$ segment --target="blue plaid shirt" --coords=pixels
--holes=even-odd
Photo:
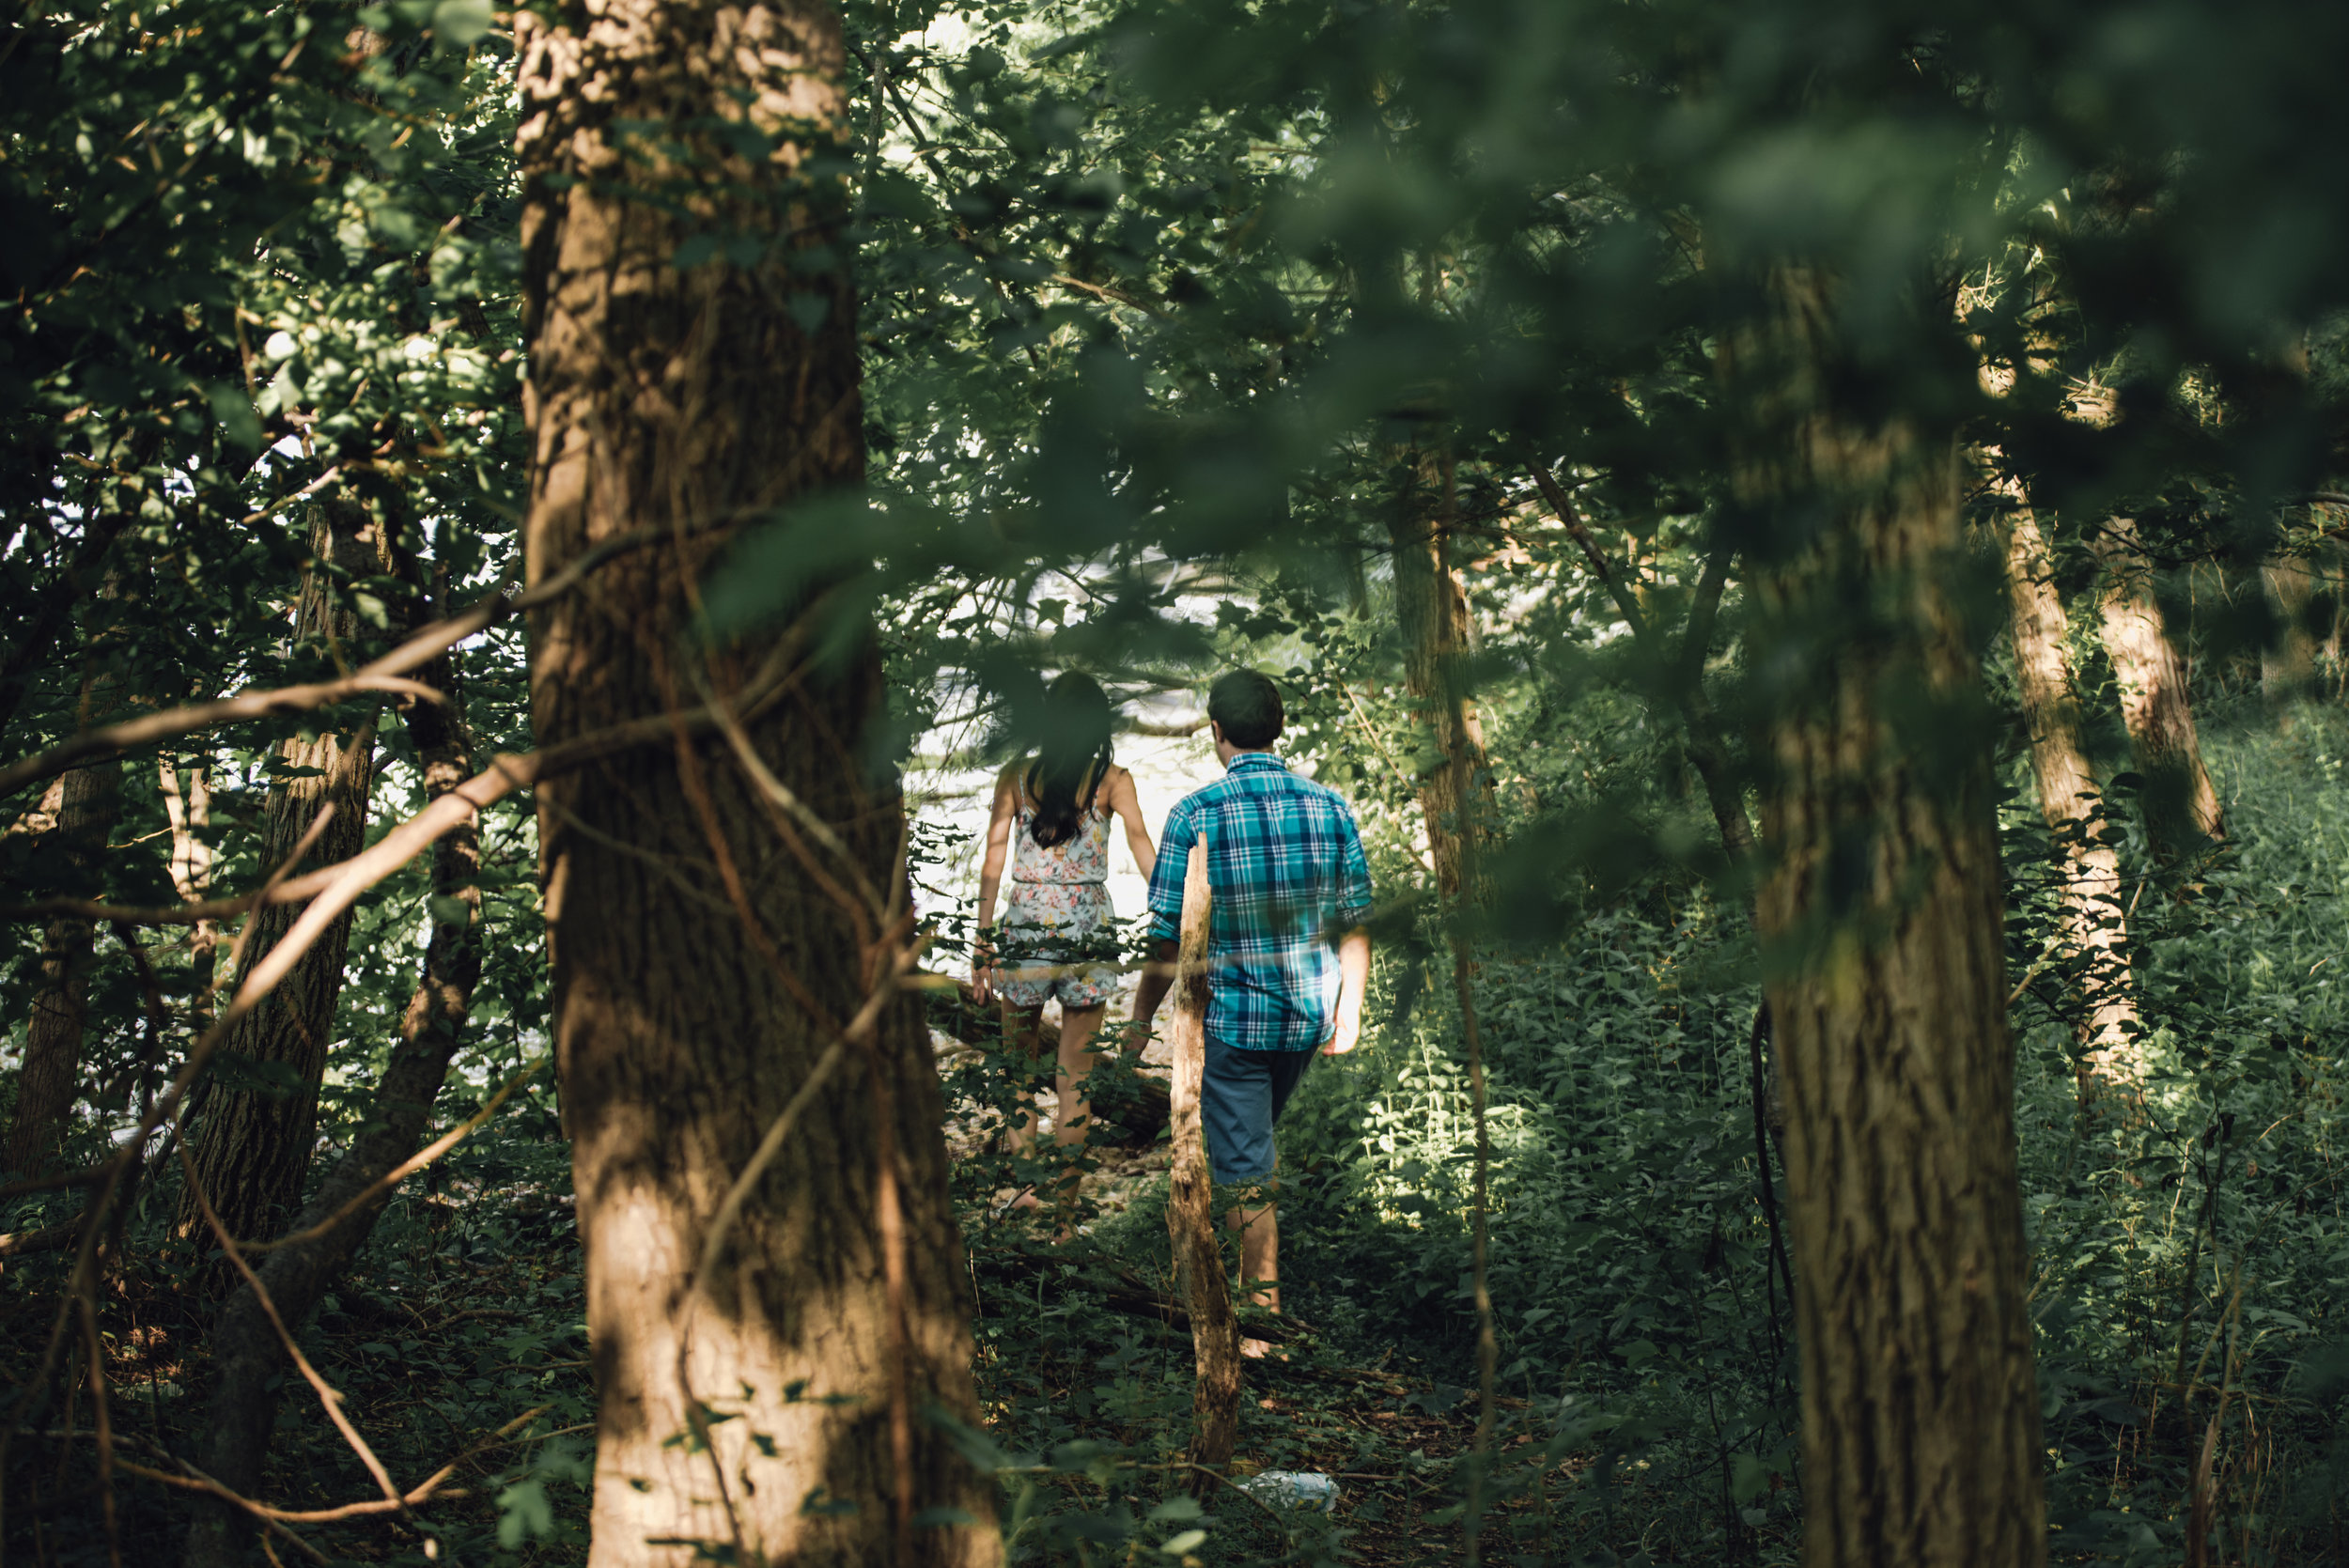
[[[1239,1048],[1294,1050],[1315,1048],[1331,1037],[1341,986],[1334,939],[1367,920],[1373,898],[1367,865],[1353,814],[1335,791],[1296,776],[1277,756],[1245,752],[1234,757],[1223,779],[1184,797],[1167,816],[1149,892],[1153,936],[1171,940],[1177,937],[1190,850],[1205,833],[1213,906],[1210,938],[1211,978],[1207,1032]]]

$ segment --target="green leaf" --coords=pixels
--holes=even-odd
[[[460,49],[469,47],[489,32],[494,22],[494,12],[489,0],[442,0],[431,12],[431,27],[437,40],[444,45]]]
[[[263,442],[263,431],[252,400],[240,386],[219,382],[210,388],[209,396],[223,443],[247,455],[257,453]]]
[[[500,1545],[509,1550],[520,1548],[526,1537],[537,1538],[552,1534],[555,1526],[552,1506],[542,1483],[533,1477],[503,1488],[496,1502],[500,1513],[497,1533]]]
[[[913,1528],[943,1528],[976,1524],[976,1518],[966,1510],[949,1507],[936,1507],[923,1510],[914,1514],[910,1522]]]
[[[800,291],[788,297],[786,307],[803,334],[812,335],[820,328],[831,313],[831,300],[826,295]]]

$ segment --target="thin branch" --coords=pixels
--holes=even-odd
[[[287,507],[316,494],[329,486],[341,475],[344,466],[338,463],[330,467],[310,483],[272,504],[249,514],[241,520],[239,526],[248,526],[260,521]]]
[[[1528,458],[1528,469],[1554,515],[1580,547],[1595,574],[1610,593],[1635,637],[1646,644],[1650,635],[1646,619],[1634,596],[1595,544],[1572,502],[1546,464],[1537,458]]]
[[[311,710],[367,693],[396,694],[438,703],[445,699],[433,688],[396,675],[363,671],[342,680],[244,692],[213,702],[189,706],[81,733],[55,746],[0,769],[0,798],[30,784],[86,763],[117,756],[139,746],[240,721]]]
[[[1186,738],[1206,728],[1209,722],[1204,715],[1191,720],[1166,722],[1137,721],[1128,722],[1125,727],[1128,733],[1145,737],[1166,738]]]
[[[76,1294],[84,1333],[99,1463],[101,1511],[107,1545],[110,1568],[123,1568],[114,1481],[117,1463],[107,1378],[105,1374],[103,1345],[94,1307],[95,1279],[81,1281],[86,1288]]]
[[[769,1128],[748,1163],[730,1188],[711,1223],[690,1284],[708,1288],[725,1241],[752,1188],[765,1173],[806,1108],[846,1054],[850,1039],[845,1034],[833,1039]]]
[[[185,1461],[174,1459],[189,1472],[185,1477],[149,1467],[128,1460],[117,1460],[117,1467],[127,1473],[179,1488],[209,1494],[239,1507],[300,1549],[307,1558],[325,1568],[331,1568],[334,1560],[288,1528],[288,1518],[298,1520],[302,1517],[249,1500]]]
[[[0,1258],[11,1258],[41,1252],[65,1250],[74,1245],[80,1235],[81,1220],[77,1219],[30,1231],[0,1234]]]
[[[70,1188],[98,1185],[104,1180],[113,1164],[111,1159],[101,1164],[43,1177],[24,1179],[0,1187],[0,1201],[36,1193]],[[45,1249],[27,1248],[32,1251]]]
[[[699,670],[689,667],[689,674],[694,680],[717,725],[747,772],[773,804],[848,868],[865,910],[879,919],[883,906],[854,854],[829,824],[771,771],[722,698],[710,690]],[[838,903],[854,908],[836,881],[808,859],[801,863]]]
[[[1047,280],[1065,288],[1081,291],[1109,303],[1126,305],[1142,311],[1157,318],[1165,319],[1171,315],[1163,304],[1134,295],[1125,290],[1094,283],[1065,273],[1054,273]]]
[[[677,723],[696,734],[716,724],[712,710],[700,706],[627,722],[531,753],[501,754],[484,770],[393,831],[359,857],[284,880],[251,895],[174,907],[117,906],[90,901],[55,899],[0,907],[0,918],[37,918],[46,911],[132,924],[187,924],[244,912],[262,905],[302,903],[330,892],[352,901],[471,815],[517,791],[618,752],[670,739]],[[745,705],[745,713],[779,696],[784,682],[779,678],[759,681],[756,703]],[[0,1187],[0,1198],[41,1188]]]
[[[1691,605],[1682,644],[1678,675],[1683,691],[1701,696],[1703,669],[1709,654],[1712,636],[1727,581],[1732,552],[1727,547],[1718,545],[1708,556]]]
[[[81,919],[130,926],[195,924],[242,914],[264,901],[258,892],[231,898],[208,900],[170,906],[132,906],[109,904],[99,900],[67,897],[54,897],[22,903],[0,904],[0,921],[44,921],[55,919]]]
[[[324,1411],[381,1488],[390,1510],[403,1514],[428,1537],[382,1464],[343,1411],[341,1395],[317,1372],[288,1329],[265,1286],[214,1211],[183,1141],[179,1152],[188,1189],[229,1260],[241,1273],[269,1318],[290,1359],[316,1393]]]
[[[404,673],[429,661],[457,644],[514,615],[564,596],[608,561],[654,541],[661,532],[648,526],[612,538],[585,552],[552,579],[512,598],[498,594],[462,613],[421,629],[391,651],[339,681],[246,692],[214,702],[185,706],[73,737],[57,746],[0,769],[0,797],[79,764],[198,731],[248,719],[306,711],[369,692],[398,694],[436,702],[445,700],[435,689],[402,678]]]
[[[542,1057],[515,1075],[474,1115],[355,1195],[333,1215],[308,1229],[272,1240],[242,1243],[247,1253],[269,1252],[311,1242],[323,1237],[376,1198],[395,1188],[409,1176],[428,1166],[492,1118],[507,1098],[545,1066],[549,1059]]]
[[[712,1219],[694,1270],[692,1283],[706,1286],[712,1276],[725,1242],[749,1194],[775,1158],[800,1117],[851,1044],[863,1041],[879,1018],[882,1007],[900,988],[901,980],[919,956],[918,949],[910,943],[899,951],[884,980],[871,990],[859,1011],[820,1057],[768,1130],[752,1157],[729,1189]]]
[[[173,1116],[216,1048],[241,1017],[268,994],[268,986],[249,996],[242,995],[199,1036],[167,1093],[145,1109],[134,1136],[123,1141],[118,1152],[95,1170],[94,1182],[101,1188],[82,1215],[76,1254],[66,1294],[61,1296],[36,1374],[25,1382],[0,1426],[0,1473],[5,1473],[8,1452],[27,1412],[46,1389],[63,1346],[72,1304],[94,1286],[100,1239],[112,1205],[137,1167],[149,1137],[167,1116]],[[289,857],[273,870],[267,885],[272,885],[311,847],[334,811],[331,803],[323,807]],[[5,1507],[6,1490],[0,1487],[0,1509]]]
[[[337,805],[331,800],[323,803],[290,853],[273,868],[255,896],[256,906],[283,885],[290,869],[307,856],[334,816]],[[231,975],[239,972],[245,948],[254,927],[254,916],[249,913],[232,941],[226,968]]]

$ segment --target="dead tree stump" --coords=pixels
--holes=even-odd
[[[1216,1234],[1209,1170],[1202,1135],[1201,1109],[1208,993],[1208,939],[1212,904],[1208,882],[1206,844],[1194,845],[1188,862],[1180,926],[1172,1039],[1174,1068],[1171,1107],[1173,1154],[1167,1218],[1178,1292],[1186,1306],[1193,1339],[1197,1376],[1190,1463],[1220,1471],[1230,1460],[1236,1439],[1240,1374],[1237,1328],[1230,1289]],[[1205,1475],[1193,1474],[1194,1492],[1211,1484]]]

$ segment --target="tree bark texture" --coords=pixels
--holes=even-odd
[[[966,1279],[947,1190],[941,1098],[917,1003],[895,985],[907,934],[902,800],[894,781],[874,778],[863,740],[883,691],[879,656],[869,645],[792,672],[776,702],[744,706],[739,734],[630,752],[541,786],[538,815],[564,1110],[571,1140],[599,1405],[592,1568],[701,1561],[982,1565],[999,1560],[990,1480],[967,1464],[926,1411],[975,1421]],[[844,189],[807,161],[848,141],[838,17],[816,0],[720,6],[683,0],[614,0],[593,12],[520,13],[527,412],[534,442],[527,546],[530,581],[541,582],[589,550],[649,525],[658,542],[607,561],[586,590],[533,612],[533,714],[540,745],[690,705],[699,685],[731,703],[761,666],[786,667],[795,638],[763,634],[710,651],[699,637],[698,585],[747,516],[862,476],[861,412]],[[693,1277],[716,1215],[767,1135],[806,1095],[739,1210],[710,1277]],[[679,270],[678,246],[696,234],[734,242],[726,262]],[[677,882],[715,863],[723,910]],[[957,1509],[973,1523],[913,1527],[931,1509]]]
[[[1462,893],[1463,832],[1485,833],[1492,785],[1477,706],[1455,688],[1465,679],[1470,624],[1466,597],[1450,566],[1452,489],[1448,460],[1416,444],[1400,455],[1401,490],[1389,519],[1397,616],[1404,642],[1407,693],[1433,733],[1434,753],[1418,760],[1418,784],[1439,890],[1448,902]],[[1455,757],[1465,759],[1465,769],[1453,767]],[[1459,783],[1463,775],[1470,781],[1466,795]]]
[[[2277,624],[2261,660],[2263,694],[2267,703],[2281,709],[2307,695],[2314,684],[2317,644],[2307,620],[2317,585],[2316,572],[2307,559],[2287,556],[2271,560],[2262,567],[2259,577]]]
[[[175,889],[183,901],[197,902],[210,897],[214,852],[203,835],[210,821],[210,764],[199,754],[186,770],[185,782],[172,757],[166,753],[158,761],[158,784],[165,803],[172,846],[169,868]],[[189,1022],[192,1033],[200,1035],[215,1016],[214,984],[220,926],[218,921],[203,920],[189,927],[186,942],[190,959]]]
[[[2225,838],[2221,807],[2201,758],[2184,668],[2170,638],[2154,589],[2152,563],[2144,555],[2134,520],[2114,517],[2092,534],[2092,542],[2103,568],[2100,600],[2105,647],[2112,662],[2136,767],[2145,780],[2144,798],[2150,833],[2158,850],[2171,858],[2190,851],[2200,843]]]
[[[94,958],[94,924],[86,919],[60,919],[50,922],[43,932],[38,983],[27,1021],[26,1042],[6,1153],[8,1170],[35,1172],[57,1152],[81,1069],[86,1018],[88,973]],[[61,780],[54,825],[46,836],[57,851],[68,892],[90,894],[120,805],[121,764],[114,761],[70,770]]]
[[[1720,601],[1726,586],[1730,558],[1727,550],[1717,550],[1708,562],[1694,596],[1679,656],[1679,702],[1687,730],[1686,754],[1704,792],[1727,857],[1734,865],[1750,862],[1756,843],[1747,811],[1744,781],[1731,768],[1724,726],[1712,707],[1703,681]]]
[[[1185,1305],[1193,1342],[1196,1376],[1190,1463],[1219,1470],[1230,1461],[1235,1444],[1241,1373],[1237,1318],[1216,1229],[1212,1187],[1201,1120],[1208,1000],[1207,949],[1212,911],[1206,845],[1202,841],[1190,850],[1179,931],[1174,1024],[1170,1039],[1174,1066],[1171,1094],[1171,1155],[1166,1217],[1178,1295]],[[1213,1483],[1199,1475],[1192,1489],[1203,1494]]]
[[[316,1141],[317,1108],[343,978],[351,917],[347,913],[331,924],[265,1002],[236,1024],[220,1049],[235,1071],[270,1073],[277,1080],[260,1087],[229,1087],[213,1075],[204,1086],[189,1144],[196,1178],[230,1234],[239,1240],[266,1238],[298,1204]],[[272,784],[266,806],[260,862],[272,870],[287,861],[326,806],[334,813],[299,869],[339,862],[363,848],[373,774],[375,720],[371,714],[345,728],[283,741],[276,752],[289,775]],[[355,503],[333,502],[318,506],[313,541],[319,564],[305,574],[294,631],[295,640],[345,649],[357,632],[357,618],[341,605],[330,563],[346,572],[373,573],[384,566],[368,516]],[[305,905],[275,903],[254,911],[242,941],[241,965],[247,971],[289,930]],[[177,1225],[202,1249],[216,1245],[192,1192],[182,1194]]]
[[[4,736],[18,712],[36,673],[49,662],[57,641],[98,580],[98,570],[117,536],[132,520],[128,513],[106,511],[89,519],[78,549],[67,568],[46,587],[39,601],[11,630],[6,658],[0,660],[0,736]],[[157,441],[140,437],[132,443],[140,463],[151,459]]]
[[[1736,356],[1741,406],[1756,427],[1739,477],[1766,531],[1756,552],[1757,667],[1777,670],[1759,734],[1766,876],[1757,902],[1766,990],[1786,1105],[1785,1149],[1802,1374],[1805,1562],[1814,1568],[2035,1568],[2046,1561],[2040,1431],[2013,1116],[2013,1060],[2005,1016],[1999,862],[1987,749],[1972,740],[1980,673],[1954,584],[1964,581],[1955,446],[1871,411],[1837,407],[1828,284],[1792,268],[1773,279],[1775,316]]]
[[[418,1150],[466,1020],[480,971],[478,828],[470,822],[437,840],[433,852],[433,893],[462,905],[462,919],[434,920],[417,987],[402,1016],[400,1035],[374,1097],[374,1111],[288,1230],[296,1237],[334,1221],[322,1234],[270,1252],[257,1260],[257,1275],[285,1323],[298,1326],[313,1312],[366,1241],[393,1193],[386,1191],[350,1206]],[[241,1283],[222,1306],[210,1338],[215,1381],[205,1430],[202,1468],[248,1498],[258,1495],[288,1364],[282,1342],[250,1283]],[[437,799],[473,775],[474,762],[451,660],[445,656],[418,671],[415,678],[451,696],[451,706],[419,703],[405,720],[422,768],[427,800]],[[242,1510],[204,1501],[194,1510],[185,1568],[239,1568],[250,1560],[254,1521]]]
[[[2117,849],[2105,839],[2108,829],[2100,793],[2080,747],[2077,691],[2067,648],[2068,618],[2056,586],[2051,553],[2033,509],[2018,503],[2008,515],[2005,538],[2006,579],[2012,612],[2012,639],[2024,718],[2030,733],[2033,772],[2042,815],[2056,844],[2061,876],[2061,920],[2064,945],[2080,979],[2082,1010],[2076,1033],[2082,1049],[2080,1085],[2084,1101],[2107,1086],[2126,1089],[2142,1081],[2136,1000],[2129,962]]]

